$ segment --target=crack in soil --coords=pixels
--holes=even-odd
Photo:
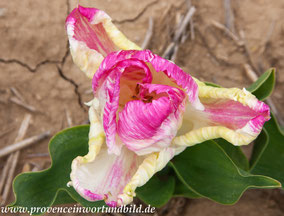
[[[74,91],[78,98],[78,103],[84,112],[86,112],[86,110],[82,101],[82,99],[81,95],[79,91],[79,85],[72,79],[66,76],[63,71],[63,67],[70,52],[69,47],[69,43],[67,39],[66,51],[64,55],[60,64],[60,66],[56,65],[57,69],[58,72],[60,77],[74,86]],[[67,1],[68,3],[68,0]]]
[[[154,0],[156,1],[151,2],[147,5],[134,17],[133,18],[129,18],[121,20],[113,20],[113,23],[116,24],[122,24],[128,22],[133,22],[140,18],[147,10],[149,8],[159,2],[157,1],[159,0]]]
[[[68,82],[72,85],[74,86],[74,91],[78,98],[78,103],[84,112],[86,112],[86,110],[84,106],[84,103],[82,102],[82,98],[80,93],[78,89],[79,87],[79,86],[75,81],[70,78],[67,77],[63,72],[62,68],[57,65],[57,69],[59,74],[61,78]]]
[[[9,64],[17,64],[25,68],[32,73],[36,73],[39,68],[44,65],[49,64],[55,64],[57,68],[58,73],[60,77],[74,86],[74,91],[78,98],[78,102],[83,111],[86,112],[86,110],[82,101],[81,95],[78,89],[79,87],[79,85],[73,80],[65,75],[64,74],[62,69],[64,65],[69,54],[69,43],[67,39],[67,44],[65,53],[63,57],[60,61],[58,60],[44,60],[39,63],[33,68],[27,64],[19,60],[15,59],[10,59],[6,60],[4,59],[0,59],[0,63]]]
[[[25,68],[31,72],[33,73],[37,71],[40,67],[46,64],[56,64],[61,63],[61,61],[55,60],[46,60],[42,61],[39,63],[33,68],[27,64],[19,60],[15,59],[10,59],[6,60],[4,59],[0,59],[0,62],[6,64],[11,64],[15,63]]]
[[[63,73],[63,67],[70,52],[69,49],[69,43],[67,39],[67,41],[66,50],[64,55],[60,61],[58,60],[44,60],[39,63],[33,68],[26,63],[23,62],[17,59],[7,59],[9,60],[1,59],[0,57],[0,63],[9,64],[17,64],[25,68],[29,71],[33,73],[37,73],[35,72],[42,66],[48,64],[55,64],[59,75],[62,79],[68,82],[72,85],[74,86],[74,91],[76,95],[78,98],[78,103],[84,112],[86,112],[86,110],[82,101],[82,99],[81,95],[79,91],[79,86],[75,81],[68,77]],[[67,15],[69,14],[70,6],[69,2],[70,1],[66,0],[67,10]]]
[[[78,103],[84,112],[86,112],[86,108],[84,106],[81,95],[79,91],[79,85],[72,79],[65,75],[63,71],[63,67],[70,52],[69,51],[69,43],[67,39],[67,41],[66,52],[61,60],[49,60],[47,59],[42,61],[37,64],[34,68],[29,65],[28,64],[17,59],[1,59],[0,57],[0,63],[9,64],[17,64],[25,68],[29,71],[33,73],[36,73],[39,68],[44,65],[49,64],[55,64],[59,75],[60,77],[74,86],[74,91],[78,98]],[[133,22],[140,18],[147,10],[149,8],[159,2],[156,0],[152,2],[151,2],[142,9],[135,17],[122,20],[115,20],[112,22],[120,24],[128,22]],[[66,9],[67,16],[69,15],[70,11],[70,4],[69,0],[66,0],[66,5],[67,11]]]

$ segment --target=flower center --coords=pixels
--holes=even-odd
[[[146,95],[141,95],[140,92],[140,84],[137,84],[135,88],[135,94],[131,97],[133,101],[134,100],[140,100],[145,103],[151,103],[154,98],[157,95],[154,93],[149,94],[149,93]]]

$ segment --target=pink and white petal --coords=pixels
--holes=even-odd
[[[138,51],[133,57],[133,58],[137,58],[146,62],[149,62],[158,73],[162,72],[167,75],[169,79],[175,83],[183,89],[184,89],[188,96],[188,99],[195,108],[198,109],[202,110],[204,108],[203,107],[199,100],[198,95],[198,87],[196,83],[192,77],[175,64],[155,54],[148,50],[144,51]]]
[[[85,162],[94,160],[94,159],[100,150],[101,146],[103,143],[105,139],[105,134],[103,129],[102,120],[101,122],[98,112],[99,114],[99,102],[97,98],[94,98],[93,100],[85,104],[90,107],[89,108],[89,120],[90,122],[89,139],[88,143],[89,147],[89,153],[83,157],[77,157],[81,159],[80,160]]]
[[[110,154],[114,154],[119,155],[122,147],[122,142],[118,139],[117,134],[116,114],[119,107],[120,81],[120,77],[119,73],[115,73],[116,75],[114,81],[110,80],[110,79],[106,82],[106,86],[104,91],[106,96],[105,103],[103,106],[103,125],[106,136],[106,141],[108,148],[109,155]]]
[[[178,133],[179,135],[173,141],[174,144],[186,146],[194,145],[203,141],[216,138],[223,138],[235,145],[245,145],[250,143],[259,135],[264,123],[270,119],[270,112],[269,108],[265,103],[258,101],[256,97],[244,89],[230,88],[230,89],[207,86],[203,83],[198,81],[199,89],[199,97],[205,108],[203,111],[194,109],[190,104],[187,106],[185,111],[183,125]],[[187,133],[184,132],[187,127]]]
[[[118,201],[118,195],[122,193],[125,187],[137,170],[139,166],[142,162],[143,158],[138,156],[124,147],[121,152],[120,156],[111,156],[108,154],[106,145],[103,145],[93,161],[82,161],[80,156],[73,160],[72,165],[71,180],[71,184],[78,193],[84,198],[89,201],[105,200],[106,204],[112,206],[116,206]]]
[[[117,206],[118,194],[122,193],[125,186],[136,171],[143,159],[126,148],[124,148],[119,156],[110,156],[107,151],[107,145],[103,145],[104,139],[104,134],[102,124],[97,114],[98,109],[100,109],[99,101],[96,98],[88,103],[89,107],[90,128],[89,137],[89,153],[83,157],[79,156],[72,161],[72,170],[70,175],[71,181],[67,184],[73,187],[81,196],[90,201],[105,200],[108,205],[113,206]]]
[[[144,83],[145,82],[150,82],[152,81],[152,77],[151,72],[147,64],[144,61],[137,59],[131,57],[137,52],[139,52],[136,50],[122,50],[120,51],[111,53],[105,58],[104,59],[93,78],[92,85],[94,93],[95,95],[99,89],[105,81],[111,74],[115,68],[119,68],[123,73],[125,68],[128,68],[129,70],[135,66],[143,70],[142,74],[143,78],[145,77]],[[141,70],[137,71],[136,67],[135,70],[131,70],[132,74],[128,73],[133,78],[141,80]],[[133,72],[137,72],[135,73],[133,75]],[[138,76],[139,78],[135,77]]]
[[[143,185],[147,183],[154,174],[163,169],[174,156],[182,152],[185,148],[186,147],[177,147],[172,146],[172,147],[165,148],[161,151],[156,153],[154,153],[147,155],[131,179],[125,187],[123,191],[123,193],[118,196],[118,204],[119,206],[124,205],[131,203],[136,195],[135,191],[137,187],[143,186]]]
[[[150,82],[152,78],[151,73],[148,67],[143,61],[129,59],[118,62],[115,67],[111,70],[107,70],[106,73],[108,74],[104,83],[100,86],[100,90],[97,95],[103,109],[103,124],[106,136],[106,142],[109,149],[109,154],[113,153],[119,156],[120,150],[122,147],[122,143],[117,135],[117,113],[121,103],[122,107],[126,101],[130,100],[133,94],[131,90],[128,90],[132,88],[134,92],[137,82]]]
[[[172,140],[175,136],[180,125],[185,106],[186,98],[185,94],[182,90],[168,86],[153,84],[142,84],[140,90],[142,99],[145,92],[151,93],[155,92],[154,98],[151,103],[146,103],[140,100],[134,100],[127,103],[124,108],[119,114],[118,127],[118,134],[124,144],[132,151],[139,155],[143,155],[159,151],[169,146]]]
[[[89,153],[83,157],[80,156],[73,160],[72,164],[71,181],[68,185],[73,187],[81,196],[90,201],[104,200],[109,206],[126,205],[130,203],[135,195],[135,189],[139,186],[144,185],[152,176],[166,165],[172,157],[185,149],[184,147],[172,147],[164,149],[160,152],[146,156],[138,156],[133,152],[124,147],[119,156],[109,155],[107,151],[107,146],[103,145],[104,137],[102,126],[97,114],[97,112],[100,107],[98,100],[96,98],[88,104],[90,106],[89,113],[90,121],[91,125],[89,135]]]
[[[106,204],[113,207],[130,204],[136,195],[135,191],[137,187],[143,186],[156,173],[164,168],[173,157],[183,151],[186,147],[171,147],[163,149],[162,151],[145,156],[137,156],[136,154],[124,147],[121,152],[121,155],[117,156],[110,156],[107,152],[105,145],[94,160],[83,164],[80,160],[75,159],[72,164],[72,173],[71,178],[72,182],[70,183],[81,196],[90,201],[105,200]]]
[[[79,67],[91,79],[98,68],[103,59],[110,53],[122,49],[135,49],[139,50],[140,48],[125,37],[113,24],[110,17],[106,13],[95,8],[85,8],[79,5],[77,9],[76,7],[69,15],[66,20],[66,27],[70,45],[70,50],[74,61]]]
[[[93,82],[93,89],[95,93],[106,78],[106,71],[110,70],[115,64],[123,60],[128,59],[136,59],[145,62],[149,67],[154,69],[152,72],[153,76],[160,77],[155,81],[158,81],[158,84],[163,84],[170,85],[174,87],[178,87],[184,89],[188,96],[189,101],[192,103],[195,108],[200,110],[205,109],[200,102],[198,96],[198,87],[196,83],[192,77],[187,73],[183,71],[183,70],[173,63],[159,56],[154,54],[149,50],[145,50],[141,51],[137,50],[123,50],[116,52],[112,53],[105,58],[97,72],[94,77]],[[164,74],[167,76],[168,80],[164,83],[160,83],[159,80]]]

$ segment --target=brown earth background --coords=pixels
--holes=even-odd
[[[20,125],[26,113],[31,113],[32,121],[25,137],[36,135],[44,131],[50,130],[52,135],[71,125],[79,125],[84,123],[88,120],[87,107],[83,104],[92,98],[91,83],[85,76],[73,63],[68,50],[67,38],[64,27],[64,22],[67,15],[78,3],[78,1],[68,0],[0,0],[0,142],[0,149],[14,142]],[[280,121],[283,117],[284,93],[284,0],[232,0],[230,9],[232,24],[231,29],[234,34],[245,42],[247,50],[239,46],[226,34],[212,25],[213,20],[226,25],[228,12],[225,8],[224,0],[195,0],[190,3],[196,7],[196,11],[193,17],[194,35],[189,35],[179,46],[175,62],[186,71],[201,80],[217,83],[225,87],[248,87],[253,82],[247,77],[243,64],[248,63],[259,76],[267,69],[274,66],[277,70],[277,78],[276,87],[271,99],[279,112],[277,117]],[[111,16],[114,22],[125,35],[140,46],[143,42],[148,28],[149,17],[153,17],[154,23],[153,33],[148,48],[161,56],[172,39],[178,22],[188,9],[187,3],[182,0],[81,0],[79,2],[83,6],[95,7],[105,11]],[[284,194],[277,190],[250,190],[245,193],[238,203],[232,206],[224,206],[205,199],[192,200],[181,198],[174,198],[164,207],[157,211],[155,215],[233,216],[242,215],[253,216],[257,215],[278,216],[284,215]],[[25,164],[38,169],[47,168],[50,164],[50,159],[46,154],[48,150],[48,138],[28,148],[21,150],[20,159],[18,163],[15,175],[21,172]],[[10,88],[16,88],[20,93],[26,104],[34,107],[37,111],[31,112],[21,106],[17,105],[10,100],[14,95]],[[0,158],[0,171],[4,167],[7,157]],[[9,203],[15,198],[10,190]],[[250,146],[244,150],[249,154]],[[69,115],[69,125],[67,120]]]

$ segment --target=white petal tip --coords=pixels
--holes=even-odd
[[[91,107],[93,102],[93,100],[92,100],[88,102],[83,103],[86,104],[84,105]]]
[[[203,111],[205,108],[203,104],[201,103],[199,99],[197,99],[192,105],[198,110]]]
[[[70,181],[65,185],[68,187],[74,186],[72,184],[72,181]]]
[[[243,87],[243,92],[247,95],[249,95],[249,92],[244,88]]]

